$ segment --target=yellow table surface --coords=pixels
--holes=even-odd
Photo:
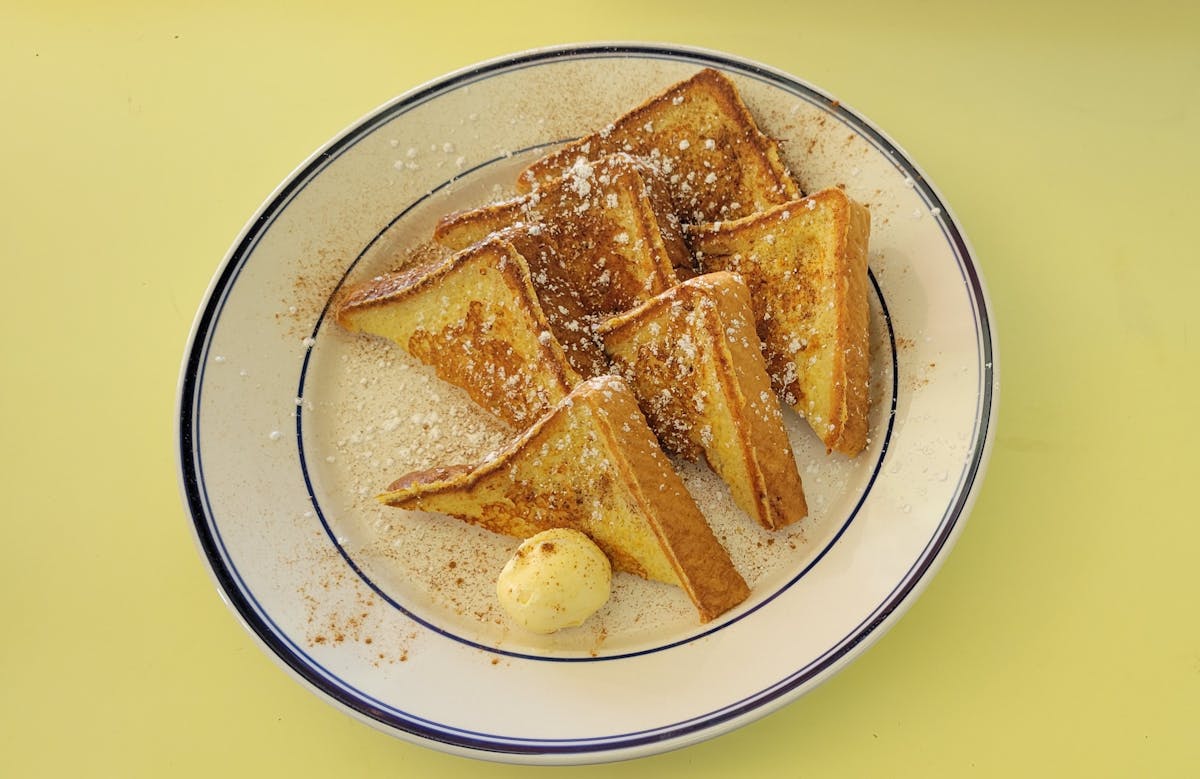
[[[1200,16],[1192,3],[909,3],[592,2],[464,4],[377,2],[7,3],[0,6],[0,248],[5,273],[0,350],[0,479],[5,531],[0,556],[0,776],[514,776],[523,769],[448,756],[383,735],[333,709],[288,677],[257,646],[219,599],[194,544],[176,484],[173,417],[178,370],[190,324],[211,276],[246,219],[299,162],[354,120],[401,92],[471,62],[535,46],[599,39],[672,41],[753,57],[821,86],[882,127],[922,166],[950,203],[973,243],[993,301],[1000,340],[1001,411],[994,453],[975,511],[942,570],[908,614],[861,658],[816,691],[747,727],[691,748],[623,764],[545,771],[593,776],[854,776],[1200,776],[1200,512],[1196,508],[1199,256],[1195,237],[1200,201]]]

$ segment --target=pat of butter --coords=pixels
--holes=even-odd
[[[497,580],[497,594],[501,605],[513,620],[527,630],[543,634],[582,624],[609,599],[611,584],[611,565],[605,554],[583,533],[566,527],[541,532],[525,540],[505,566]]]

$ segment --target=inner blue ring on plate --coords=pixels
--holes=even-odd
[[[893,430],[898,397],[898,362],[894,329],[882,292],[874,275],[869,270],[869,277],[885,323],[892,370],[891,396],[885,432],[881,448],[866,485],[845,520],[824,547],[794,576],[755,606],[734,617],[718,622],[709,628],[682,639],[635,651],[602,655],[544,655],[513,651],[467,639],[418,615],[400,603],[367,575],[348,552],[329,523],[322,508],[310,476],[303,432],[303,407],[298,405],[296,416],[296,435],[303,478],[314,510],[331,542],[358,577],[385,602],[425,627],[451,639],[490,653],[526,659],[559,662],[603,662],[665,650],[700,639],[737,622],[765,606],[796,583],[821,560],[848,528],[868,496],[878,476],[887,453]],[[329,307],[356,266],[382,236],[409,213],[447,186],[475,172],[519,154],[559,145],[573,139],[540,144],[486,161],[439,185],[412,203],[397,215],[369,241],[348,268],[331,294],[312,331],[310,342],[315,339],[329,311]],[[312,350],[305,351],[296,398],[303,398]]]

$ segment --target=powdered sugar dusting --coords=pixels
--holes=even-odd
[[[375,338],[349,335],[330,323],[320,333],[305,392],[306,448],[324,514],[350,557],[386,596],[428,622],[473,641],[512,650],[601,654],[625,651],[702,630],[692,605],[680,589],[618,573],[609,603],[582,627],[536,638],[510,627],[494,596],[495,578],[519,542],[450,518],[383,507],[374,499],[394,478],[413,470],[483,461],[516,435],[474,405],[461,390],[447,385],[394,345]],[[781,531],[764,531],[734,505],[727,486],[703,463],[674,462],[682,478],[753,592],[741,609],[750,608],[782,587],[822,550],[845,520],[869,478],[886,420],[887,398],[872,400],[871,428],[875,442],[855,460],[827,454],[804,421],[787,409],[783,419],[803,479],[810,517]],[[420,229],[453,208],[477,206],[485,184],[472,181],[455,204],[436,197],[395,229]],[[890,355],[879,337],[878,312],[873,310],[872,388],[890,387]],[[598,185],[588,162],[575,167],[570,184],[582,198]],[[527,161],[513,160],[488,171],[497,182],[512,181]],[[388,258],[368,258],[359,272],[364,278],[392,267]],[[492,200],[512,195],[510,188],[494,188]],[[694,139],[690,145],[713,149],[712,139]],[[404,245],[408,239],[400,235],[381,244]]]
[[[617,573],[610,602],[583,626],[538,638],[510,626],[494,595],[495,579],[519,541],[440,515],[402,511],[380,505],[375,498],[396,477],[415,470],[484,461],[517,435],[472,403],[462,391],[443,382],[398,347],[381,339],[351,335],[335,327],[321,333],[321,347],[314,350],[313,377],[306,389],[307,449],[331,456],[313,465],[325,516],[353,560],[390,598],[429,622],[481,643],[518,651],[603,653],[621,651],[680,637],[701,629],[693,606],[680,589]],[[676,459],[673,464],[753,592],[746,608],[785,584],[829,541],[853,505],[874,459],[870,451],[853,460],[828,454],[800,417],[785,409],[784,422],[803,478],[810,516],[780,531],[765,531],[734,505],[727,486],[705,465]],[[890,378],[881,374],[891,363],[882,356],[875,361],[873,387],[890,386]],[[881,429],[884,403],[873,402],[872,429]]]

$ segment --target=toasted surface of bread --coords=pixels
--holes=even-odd
[[[688,227],[689,236],[703,270],[727,270],[740,274],[749,286],[772,385],[783,400],[802,414],[828,449],[852,455],[865,448],[867,435],[869,360],[867,250],[870,228],[870,213],[836,187],[740,220]]]
[[[480,243],[443,260],[380,276],[348,291],[338,305],[336,319],[345,328],[389,338],[423,362],[433,366],[441,378],[466,390],[474,401],[517,429],[523,429],[564,398],[579,379],[551,331],[532,286],[526,261],[510,243],[499,237]]]
[[[612,155],[593,164],[581,163],[537,193],[445,216],[435,228],[435,241],[457,250],[497,232],[503,232],[529,262],[534,285],[553,332],[563,344],[573,367],[585,377],[608,372],[607,360],[590,326],[598,319],[629,308],[676,283],[679,276],[692,276],[692,258],[662,185],[647,167],[627,155]]]
[[[611,372],[611,368],[591,324],[594,319],[595,298],[589,299],[590,287],[580,286],[572,252],[568,249],[564,251],[559,246],[571,246],[569,237],[561,241],[555,237],[557,231],[544,229],[528,223],[519,223],[492,233],[509,241],[527,261],[533,286],[551,332],[562,345],[568,362],[581,377],[589,378]]]
[[[755,325],[748,289],[739,277],[727,272],[715,272],[690,279],[632,310],[600,325],[598,329],[613,363],[630,382],[653,429],[666,449],[693,458],[701,451],[729,487],[738,506],[762,526],[774,530],[803,518],[808,513],[800,478],[778,400],[771,388]]]
[[[671,185],[675,209],[683,222],[705,222],[739,218],[800,197],[800,190],[783,164],[775,141],[761,133],[729,77],[707,68],[643,103],[599,132],[584,137],[535,162],[520,176],[517,186],[527,191],[561,176],[581,159],[590,160],[623,151],[651,162]]]
[[[498,533],[525,538],[548,528],[567,527],[586,533],[607,554],[615,569],[682,587],[695,604],[703,621],[711,620],[744,600],[750,592],[648,428],[629,386],[619,377],[604,376],[585,381],[504,449],[477,465],[435,469],[401,476],[379,500],[398,508],[446,513]]]

